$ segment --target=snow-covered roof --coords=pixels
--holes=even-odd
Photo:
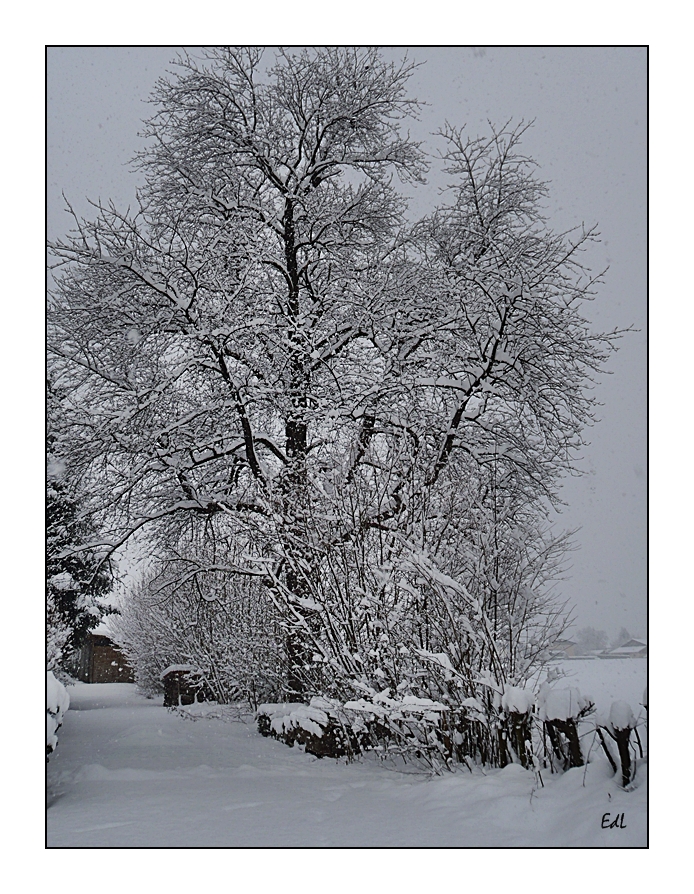
[[[638,653],[648,648],[645,644],[640,644],[637,646],[622,646],[612,650],[608,653],[613,655],[622,654],[626,655]]]
[[[107,618],[101,620],[97,627],[92,629],[90,633],[97,636],[104,636],[108,637],[112,639],[114,634],[108,626],[107,622]]]
[[[110,639],[116,646],[120,646],[118,634],[111,628],[109,623],[112,616],[108,615],[104,616],[98,625],[90,631],[90,634]]]
[[[196,671],[197,669],[194,665],[186,664],[169,665],[160,675],[161,680],[170,673],[175,672],[187,672]]]
[[[608,658],[627,658],[640,656],[645,658],[648,650],[647,645],[636,641],[638,645],[625,645],[612,649],[608,649],[600,653],[598,657],[603,659]]]

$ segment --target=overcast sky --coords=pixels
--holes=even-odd
[[[564,528],[579,528],[571,578],[562,584],[563,595],[576,606],[577,627],[592,625],[614,632],[624,624],[633,633],[646,633],[646,54],[645,48],[410,48],[407,56],[423,64],[411,79],[411,94],[429,104],[411,130],[413,136],[436,146],[429,136],[446,122],[466,126],[472,136],[486,132],[488,119],[495,123],[536,119],[523,144],[539,164],[542,178],[551,182],[548,215],[554,229],[598,222],[603,240],[586,258],[594,271],[609,266],[604,285],[587,312],[596,331],[632,326],[640,331],[627,334],[598,388],[601,422],[589,433],[590,444],[581,463],[586,475],[566,482],[562,495],[568,505],[557,521]],[[69,226],[61,191],[80,213],[90,215],[86,199],[113,199],[120,207],[132,203],[137,182],[126,165],[139,145],[137,133],[148,110],[146,100],[155,81],[175,55],[176,48],[49,48],[47,94],[48,236],[60,235]],[[432,174],[428,187],[413,200],[413,211],[425,211],[435,202],[441,180]],[[384,50],[386,57],[400,58],[405,50]]]

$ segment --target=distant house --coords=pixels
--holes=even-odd
[[[635,639],[632,639],[617,648],[605,651],[599,654],[598,658],[605,659],[630,658],[647,658],[648,652],[647,644],[641,641]]]
[[[560,639],[555,642],[550,649],[551,655],[552,658],[557,659],[575,657],[577,645],[575,642],[567,639]]]
[[[134,675],[124,656],[107,632],[103,625],[99,625],[96,630],[89,633],[79,653],[76,670],[76,677],[83,682],[92,683],[134,682]]]

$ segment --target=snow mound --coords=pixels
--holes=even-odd
[[[47,717],[46,738],[47,756],[55,750],[58,742],[57,731],[61,726],[64,715],[69,708],[70,700],[66,688],[57,680],[52,672],[47,671]]]

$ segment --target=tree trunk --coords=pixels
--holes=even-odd
[[[288,463],[284,480],[283,514],[285,527],[284,550],[287,561],[285,583],[295,610],[305,618],[305,610],[297,601],[309,595],[309,586],[306,577],[308,554],[306,549],[308,484],[307,469],[307,425],[306,416],[310,378],[307,372],[305,352],[298,329],[300,322],[300,299],[293,199],[287,196],[283,215],[285,261],[288,281],[287,312],[288,370],[289,374],[288,393],[290,404],[289,415],[285,423],[285,448]],[[290,701],[299,702],[306,698],[306,676],[305,669],[310,657],[306,634],[300,625],[293,625],[287,633],[287,673],[288,697]]]
[[[563,763],[564,769],[579,767],[584,765],[576,723],[573,719],[546,721],[546,726],[553,749],[556,755]]]
[[[622,770],[622,785],[625,789],[631,782],[631,765],[630,744],[631,728],[624,729],[615,729],[613,734],[617,744]]]

